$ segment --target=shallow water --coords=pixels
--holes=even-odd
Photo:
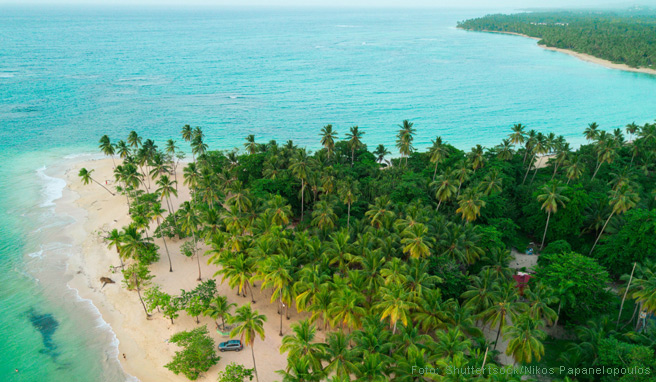
[[[0,322],[0,381],[121,381],[126,379],[116,360],[116,340],[90,303],[79,299],[76,292],[66,287],[66,260],[76,249],[63,233],[74,218],[55,214],[54,201],[61,197],[64,183],[59,177],[68,163],[93,150],[100,135],[108,133],[115,141],[134,129],[159,141],[178,137],[179,127],[186,123],[204,126],[211,148],[241,147],[245,135],[255,134],[258,141],[293,139],[298,144],[316,148],[320,126],[331,122],[343,138],[348,126],[358,124],[365,131],[364,142],[373,145],[383,143],[393,149],[396,125],[406,118],[414,121],[417,128],[416,146],[423,149],[437,135],[465,150],[477,142],[490,146],[504,138],[513,122],[564,135],[573,143],[580,143],[586,124],[595,121],[603,128],[620,127],[632,121],[643,123],[656,118],[656,77],[612,70],[539,48],[533,40],[503,35],[467,32],[453,28],[457,20],[487,13],[483,11],[395,10],[365,11],[271,10],[155,11],[34,9],[0,8]]]

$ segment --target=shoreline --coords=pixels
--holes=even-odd
[[[645,67],[637,68],[631,67],[625,64],[620,64],[584,53],[577,52],[572,50],[546,46],[538,43],[538,46],[546,50],[563,53],[571,56],[583,61],[602,66],[606,68],[645,74],[656,75],[656,69],[644,68]],[[460,28],[467,31],[489,33],[504,34],[518,36],[528,38],[539,41],[542,39],[534,37],[519,33],[513,32],[502,31],[482,30],[478,31]]]
[[[76,221],[67,228],[66,234],[72,238],[73,246],[65,275],[72,278],[67,285],[76,292],[80,299],[89,301],[115,336],[118,360],[128,380],[174,382],[188,381],[184,374],[176,375],[163,366],[172,359],[177,347],[167,341],[174,333],[199,327],[194,318],[181,311],[174,324],[155,311],[150,319],[146,318],[136,292],[127,291],[121,284],[122,276],[119,271],[111,274],[110,267],[120,265],[115,249],[109,250],[98,233],[127,225],[130,221],[124,195],[112,196],[96,184],[82,185],[76,173],[82,167],[95,170],[94,176],[100,183],[112,179],[113,166],[111,158],[99,159],[84,159],[69,162],[60,177],[66,181],[64,196],[55,201],[57,212],[75,217]],[[256,340],[254,350],[261,382],[273,381],[279,378],[275,371],[286,368],[287,363],[286,354],[280,354],[279,349],[283,338],[278,336],[279,320],[275,304],[270,304],[270,290],[262,291],[258,288],[253,288],[256,301],[254,308],[268,317],[265,323],[265,340]],[[197,271],[196,259],[189,259],[181,255],[180,247],[185,240],[166,240],[173,264],[173,272],[169,273],[167,256],[161,239],[154,239],[160,247],[160,260],[149,267],[155,278],[151,281],[167,293],[180,294],[180,289],[191,290],[197,285]],[[215,381],[219,371],[233,361],[251,369],[252,363],[250,348],[240,352],[216,352],[222,359],[197,381]],[[242,305],[250,301],[250,297],[242,298],[219,279],[215,278],[219,294],[227,296],[230,302]],[[200,326],[207,325],[208,330],[216,345],[229,339],[216,333],[214,320],[200,316]],[[290,324],[306,317],[306,313],[299,313],[294,309],[290,309],[291,320],[283,320],[283,334],[291,334]],[[212,277],[219,267],[200,260],[204,280]],[[171,199],[176,207],[189,197],[188,188],[179,186],[179,197]],[[115,283],[102,286],[99,277],[110,277]],[[182,179],[182,163],[178,168],[178,181]],[[154,230],[154,225],[150,225],[149,234]],[[318,340],[324,333],[318,332]],[[203,245],[202,250],[208,249]]]

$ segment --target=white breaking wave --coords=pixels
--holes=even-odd
[[[46,174],[45,175],[46,166],[37,169],[37,175],[46,182],[42,189],[42,193],[44,197],[44,201],[40,205],[40,207],[51,207],[55,205],[54,202],[55,201],[63,196],[63,191],[66,185],[66,181],[64,179],[52,177]]]

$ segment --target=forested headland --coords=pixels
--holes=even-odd
[[[518,33],[540,39],[539,44],[551,47],[570,50],[636,68],[656,68],[656,12],[645,10],[617,11],[619,12],[597,11],[532,12],[513,14],[495,14],[459,22],[457,27],[468,30]]]
[[[268,351],[288,353],[288,364],[277,376],[280,381],[377,381],[472,380],[471,375],[448,373],[448,367],[471,370],[491,365],[475,381],[531,381],[520,374],[497,374],[501,350],[517,365],[569,368],[550,377],[565,381],[652,381],[656,366],[656,326],[651,318],[656,309],[656,124],[630,124],[607,132],[594,123],[581,130],[588,142],[575,150],[562,137],[516,124],[499,144],[488,148],[475,144],[464,152],[437,136],[428,150],[417,150],[413,142],[417,127],[405,120],[399,126],[394,149],[377,144],[372,151],[364,142],[366,131],[357,127],[341,130],[329,125],[317,132],[317,151],[311,152],[293,143],[261,142],[248,135],[241,150],[211,151],[200,128],[183,127],[182,139],[190,144],[191,161],[181,162],[181,149],[174,139],[161,146],[132,132],[126,141],[112,142],[107,135],[100,140],[101,151],[115,160],[116,196],[129,205],[131,223],[106,235],[106,244],[117,251],[127,287],[140,295],[146,316],[175,323],[180,314],[213,317],[222,328],[232,324],[231,337],[242,339],[249,353],[266,336],[283,336],[281,348]],[[194,379],[221,360],[204,326],[178,334],[170,339],[182,348],[166,368]],[[173,273],[170,257],[188,256],[198,263],[198,288],[172,296],[161,291],[148,268],[161,257]],[[530,269],[510,268],[511,261],[529,248],[534,251],[538,263]],[[240,307],[235,307],[216,291],[217,282],[225,282],[244,298]],[[625,368],[617,375],[575,375],[573,367]],[[160,239],[185,241],[180,254],[155,246],[149,232]],[[192,196],[176,210],[169,201],[180,187],[189,187]],[[236,364],[228,368],[243,377],[221,377],[221,381],[245,380],[250,371]],[[263,316],[255,309],[262,304],[276,304],[279,313],[274,317]],[[519,270],[533,275],[525,288],[519,288],[514,276]],[[216,275],[201,274],[201,262],[215,263],[221,268]],[[262,329],[264,320],[280,322],[280,332],[268,333]],[[252,301],[255,287],[268,291],[269,301]],[[92,170],[81,169],[80,176],[87,185],[94,182]],[[632,375],[629,370],[650,368],[652,374]],[[173,177],[177,166],[185,166],[183,179]],[[282,317],[291,314],[304,319],[289,322]],[[436,370],[437,375],[420,374],[418,370]],[[257,360],[253,352],[253,371],[257,379]],[[544,166],[536,166],[539,158],[549,158]]]

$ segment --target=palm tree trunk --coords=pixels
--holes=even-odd
[[[280,318],[280,327],[279,336],[283,336],[282,330],[282,326],[283,318],[282,320],[283,315],[282,306],[282,301],[280,296],[279,300]]]
[[[350,215],[351,203],[348,203],[347,216],[347,231],[350,227]]]
[[[304,187],[305,187],[303,178],[301,178],[302,182],[301,195],[301,221],[303,220],[304,214]]]
[[[555,321],[553,325],[553,327],[556,327],[560,317],[560,313],[562,305],[562,297],[561,300],[559,303],[559,305],[557,311],[557,316]]]
[[[549,211],[548,214],[548,218],[546,222],[545,228],[540,249],[542,249],[544,248],[544,244],[548,227],[551,213],[551,211]]]
[[[629,281],[626,288],[622,299],[620,308],[617,321],[616,324],[616,330],[617,330],[621,316],[623,308],[624,303],[631,284],[634,273],[636,266],[637,262],[634,262],[634,264],[630,277]]]
[[[116,195],[112,192],[107,188],[103,185],[97,181],[95,179],[91,178],[92,180],[103,188],[107,191],[113,196]]]
[[[194,250],[196,253],[198,268],[198,281],[202,281],[201,273],[200,260],[200,254],[196,251],[198,251],[197,246],[195,234],[195,233],[192,229],[193,242],[194,246]]]
[[[159,218],[157,218],[158,228],[160,230],[160,234],[162,237],[162,238],[166,251],[170,267],[170,272],[172,272],[172,264],[169,251],[167,245],[165,238],[165,236],[162,232]]]
[[[495,351],[498,344],[498,341],[500,333],[502,329],[503,322],[505,319],[505,315],[500,322],[498,330],[495,341],[494,349]]]
[[[256,378],[256,381],[259,382],[259,377],[257,371],[254,354],[254,339],[253,342],[251,345],[252,354],[253,364],[255,374]]]
[[[570,185],[569,184],[571,180],[572,179],[568,177],[568,182],[567,180],[566,185]]]
[[[531,161],[530,161],[528,166],[524,177],[523,180],[522,184],[524,184],[528,174],[535,160],[535,156],[534,154],[531,158]]]
[[[601,231],[597,237],[589,254],[590,255],[591,255],[595,248],[607,225],[610,220],[614,214],[615,212],[613,211],[608,218],[603,226]]]
[[[252,303],[255,303],[253,291],[249,282],[246,283],[248,284],[246,284],[249,289],[251,296]]]
[[[439,162],[436,161],[434,172],[432,180],[433,182],[435,179],[437,170]]]
[[[351,166],[353,166],[354,162],[354,154],[355,148],[352,148],[352,159]]]
[[[638,316],[636,324],[634,331],[637,332],[640,325],[640,314],[638,314]],[[638,311],[638,312],[642,312],[642,302],[640,302],[638,306],[639,306]]]
[[[552,175],[551,180],[553,180],[556,174],[558,167],[558,163],[556,163],[554,167],[554,170]]]
[[[592,179],[591,177],[591,182],[596,177],[597,173],[600,168],[600,167],[603,162],[599,162],[594,173],[593,174]]]
[[[150,318],[150,314],[148,312],[142,297],[140,292],[139,281],[138,277],[136,275],[135,277],[135,281],[136,287],[138,294],[140,300],[146,314],[147,319],[149,316]]]
[[[395,321],[393,327],[393,336],[395,333],[397,325],[397,321]]]
[[[634,161],[635,156],[636,152],[634,151],[632,155],[632,158],[631,159],[629,168],[631,168]]]
[[[538,171],[539,168],[536,164],[535,169],[535,171],[529,184],[529,185],[533,183],[535,177]]]
[[[436,212],[439,211],[440,205],[441,207],[442,200],[440,199],[437,206],[436,211]]]

